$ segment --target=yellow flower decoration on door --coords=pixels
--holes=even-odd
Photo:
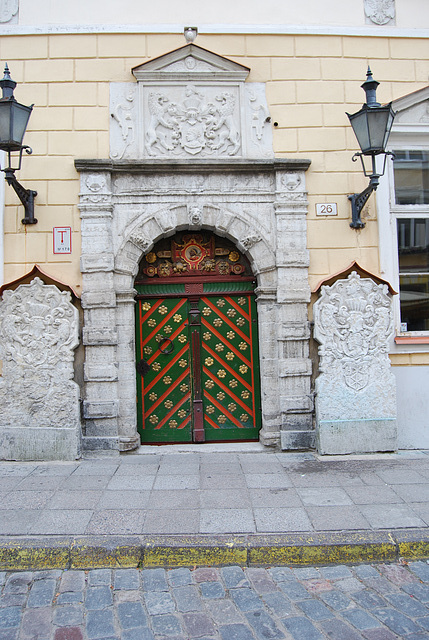
[[[167,307],[165,305],[161,305],[158,310],[158,311],[161,315],[165,315],[168,311]]]
[[[231,351],[227,353],[225,357],[226,357],[227,360],[232,361],[234,358],[235,357],[233,353]]]
[[[248,367],[244,364],[239,367],[239,369],[240,373],[244,374],[247,373],[248,369]]]
[[[185,359],[180,359],[178,365],[182,368],[186,367],[187,363],[187,360]]]
[[[221,425],[222,424],[226,423],[227,419],[226,416],[222,415],[220,415],[218,419],[218,421]]]
[[[241,397],[244,399],[248,399],[250,396],[250,395],[249,391],[245,390],[244,389],[241,393]]]
[[[181,322],[182,318],[183,317],[179,314],[175,314],[173,317],[173,321],[177,323]]]
[[[208,307],[204,307],[202,311],[202,314],[205,316],[209,316],[211,313],[211,309]]]
[[[155,425],[156,424],[159,422],[159,418],[155,415],[151,415],[149,419],[150,423]]]
[[[249,418],[250,417],[246,414],[243,414],[240,416],[240,420],[243,422],[247,422]]]
[[[217,306],[221,308],[225,305],[225,300],[221,299],[220,298],[217,302]]]
[[[214,406],[213,405],[209,405],[206,410],[207,413],[209,414],[213,414],[215,410]]]
[[[241,306],[243,306],[246,302],[246,298],[242,297],[241,296],[238,300],[238,304]]]
[[[161,370],[161,366],[160,363],[156,362],[155,361],[152,365],[152,369],[156,372],[159,372]]]
[[[234,412],[236,409],[237,408],[235,403],[229,403],[228,406],[228,408],[230,412]]]
[[[207,341],[211,339],[211,333],[209,332],[205,332],[203,335],[204,340]]]
[[[181,419],[185,418],[187,414],[186,410],[182,409],[178,411],[178,415],[180,419]]]
[[[211,357],[207,357],[205,360],[206,367],[207,366],[212,366],[214,362],[213,358]]]
[[[241,326],[240,327],[244,325],[245,323],[245,322],[244,318],[240,317],[239,317],[236,322],[237,326]]]
[[[184,393],[188,392],[189,388],[190,387],[186,384],[181,384],[179,388],[182,393]]]
[[[239,345],[239,349],[243,351],[247,349],[248,347],[247,343],[243,342],[242,341]]]
[[[142,310],[147,311],[151,309],[151,304],[147,302],[144,302],[142,305]]]
[[[236,312],[235,309],[231,308],[227,311],[227,313],[228,317],[232,318],[236,316]]]
[[[147,355],[151,355],[153,351],[152,347],[148,346],[144,347],[144,354]]]
[[[172,332],[172,327],[170,325],[166,325],[164,328],[164,333],[169,334]]]
[[[173,406],[173,402],[171,400],[167,400],[164,404],[164,405],[167,409],[171,409]]]
[[[218,369],[217,376],[220,378],[224,378],[226,375],[226,371],[224,369],[220,369],[219,371]]]
[[[158,397],[156,393],[155,392],[151,392],[149,395],[149,400],[152,402],[156,401]]]
[[[185,343],[187,340],[186,336],[184,334],[180,334],[178,337],[178,341],[181,343]]]
[[[147,322],[149,327],[153,327],[156,326],[156,320],[152,318],[149,318]]]
[[[207,380],[205,383],[205,387],[209,389],[212,389],[214,386],[214,382],[211,380]]]
[[[219,401],[223,401],[225,398],[225,393],[221,391],[219,393],[218,391],[217,398]]]
[[[222,326],[223,322],[220,318],[215,318],[214,322],[213,320],[213,324],[215,327],[219,327]]]
[[[165,385],[170,385],[172,381],[172,378],[169,376],[164,376],[163,381]]]
[[[169,423],[169,427],[172,428],[176,428],[178,423],[177,422],[176,420],[170,420]]]
[[[229,382],[229,384],[230,388],[234,388],[237,387],[238,383],[237,380],[233,379]]]
[[[215,350],[218,352],[222,352],[224,349],[224,345],[221,343],[217,343],[219,344],[216,344]]]
[[[236,334],[235,333],[234,331],[228,331],[227,333],[227,337],[229,340],[233,340],[234,339]]]

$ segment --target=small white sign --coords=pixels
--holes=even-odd
[[[316,204],[316,215],[319,216],[336,216],[337,214],[337,204],[335,203],[318,203],[320,204]]]
[[[71,227],[54,227],[53,230],[53,254],[69,254],[72,252],[71,247]]]

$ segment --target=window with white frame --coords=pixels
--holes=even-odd
[[[393,186],[391,204],[391,213],[396,217],[397,261],[399,274],[400,328],[401,332],[429,332],[429,150],[412,148],[394,149],[395,157],[393,163]]]

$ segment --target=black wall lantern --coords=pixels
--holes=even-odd
[[[376,92],[379,82],[373,79],[371,70],[368,66],[366,81],[361,85],[366,94],[366,101],[361,110],[351,115],[347,113],[349,119],[359,144],[361,151],[356,153],[351,160],[355,161],[360,158],[365,176],[370,178],[370,182],[367,188],[360,193],[348,196],[352,206],[352,221],[349,226],[355,229],[363,228],[365,224],[360,218],[360,214],[372,192],[376,190],[379,184],[379,178],[384,174],[387,156],[394,153],[385,150],[395,115],[391,105],[382,106],[376,100]],[[377,172],[376,157],[384,153],[384,160],[381,172]],[[371,167],[365,167],[364,156],[371,158]]]
[[[28,155],[32,153],[32,149],[28,146],[22,144],[23,139],[32,110],[33,105],[28,107],[17,102],[13,94],[17,83],[11,79],[8,65],[6,64],[3,78],[0,82],[0,86],[2,90],[2,97],[0,101],[0,149],[7,152],[7,166],[0,170],[5,173],[5,178],[8,183],[14,189],[25,209],[25,216],[22,220],[22,224],[34,224],[38,222],[34,217],[34,199],[37,194],[36,191],[25,189],[16,179],[15,172],[21,169],[22,155],[24,149]],[[12,152],[19,152],[18,166],[12,168]]]

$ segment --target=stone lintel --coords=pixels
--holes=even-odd
[[[227,173],[265,171],[269,172],[278,171],[307,171],[311,163],[309,159],[280,159],[244,160],[227,158],[229,159],[205,160],[201,159],[195,161],[186,159],[168,160],[159,159],[137,160],[128,160],[90,159],[75,159],[75,167],[78,172],[85,172],[104,171],[114,173],[160,173],[181,171],[179,173],[204,173],[223,172]],[[300,202],[300,205],[305,205],[305,202]]]

